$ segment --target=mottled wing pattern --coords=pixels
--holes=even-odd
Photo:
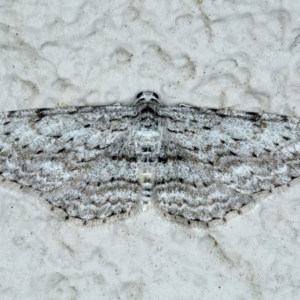
[[[101,107],[82,107],[30,110],[0,113],[0,173],[2,177],[26,187],[30,187],[40,192],[45,199],[54,205],[66,211],[69,215],[83,219],[102,218],[128,211],[136,200],[138,183],[135,174],[136,162],[130,158],[132,146],[128,145],[129,140],[124,138],[130,130],[130,119],[136,115],[132,107],[112,106],[105,106]],[[122,147],[128,149],[122,152]]]
[[[300,175],[300,141],[299,120],[295,118],[284,116],[221,110],[184,107],[161,108],[159,115],[165,126],[163,143],[157,173],[156,191],[158,200],[163,211],[192,220],[209,221],[215,218],[221,218],[228,212],[239,208],[250,201],[252,194],[285,184]]]

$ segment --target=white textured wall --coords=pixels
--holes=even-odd
[[[103,1],[38,1],[26,0],[22,1],[0,0],[0,110],[81,105],[95,105],[129,101],[138,91],[155,90],[167,104],[182,102],[200,106],[223,107],[239,104],[242,110],[263,111],[300,116],[300,1],[203,0],[193,1]],[[267,299],[298,299],[300,295],[300,236],[300,187],[297,183],[289,189],[281,188],[274,194],[260,196],[254,209],[232,219],[228,224],[209,230],[184,227],[171,223],[150,211],[121,223],[107,226],[84,227],[64,221],[32,197],[3,187],[0,196],[0,299],[200,299]]]

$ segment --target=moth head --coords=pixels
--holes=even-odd
[[[146,92],[141,92],[137,94],[136,99],[136,101],[132,104],[135,105],[138,103],[142,103],[140,102],[147,103],[154,102],[160,104],[159,97],[155,92],[145,91]]]

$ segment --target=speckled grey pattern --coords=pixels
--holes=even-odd
[[[299,158],[300,152],[299,120],[291,117],[275,115],[233,111],[226,109],[210,109],[182,106],[169,107],[162,104],[154,92],[142,92],[134,103],[126,106],[116,105],[92,107],[45,109],[1,113],[0,166],[1,177],[41,192],[43,198],[56,207],[63,209],[70,216],[85,220],[102,219],[127,212],[140,203],[145,208],[151,202],[158,205],[165,213],[182,217],[185,219],[206,222],[224,217],[227,213],[240,208],[251,201],[253,194],[285,184],[300,175]]]

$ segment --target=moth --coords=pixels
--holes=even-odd
[[[26,110],[5,112],[0,113],[0,172],[2,179],[17,183],[21,188],[26,187],[35,190],[52,205],[65,211],[67,217],[79,218],[86,221],[98,219],[105,220],[115,215],[127,214],[136,207],[146,208],[150,205],[157,207],[165,214],[174,215],[187,221],[209,222],[214,219],[222,219],[229,212],[239,209],[251,201],[255,193],[286,184],[300,175],[300,142],[299,119],[292,117],[260,113],[182,106],[165,106],[155,92],[140,92],[131,104],[87,107],[76,107]]]

